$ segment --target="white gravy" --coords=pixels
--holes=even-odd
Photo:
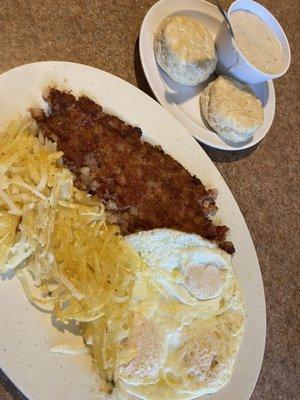
[[[275,33],[260,17],[249,11],[243,10],[233,12],[230,16],[230,21],[233,28],[235,41],[239,49],[251,64],[261,71],[266,73],[273,74],[279,73],[284,68],[284,58],[281,45]]]

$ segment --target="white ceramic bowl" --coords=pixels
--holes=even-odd
[[[218,59],[217,72],[220,74],[225,74],[249,84],[256,84],[277,78],[285,74],[289,67],[290,63],[290,47],[286,36],[280,24],[269,11],[257,2],[250,0],[237,0],[231,4],[228,10],[228,16],[230,21],[230,16],[234,11],[241,10],[245,10],[250,11],[260,17],[275,33],[281,44],[285,61],[283,69],[278,74],[269,74],[261,71],[251,64],[240,51],[234,39],[230,33],[226,21],[224,20],[218,32],[216,39],[216,46],[218,53]]]

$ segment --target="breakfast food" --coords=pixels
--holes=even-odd
[[[135,355],[131,360],[118,367],[116,376],[119,389],[142,398],[154,400],[169,399],[191,399],[205,394],[214,393],[226,384],[230,378],[242,335],[244,319],[244,313],[238,285],[230,260],[230,256],[213,244],[196,235],[165,229],[158,229],[151,231],[141,232],[127,236],[124,240],[140,254],[150,270],[153,285],[157,292],[148,289],[147,285],[137,282],[133,295],[134,302],[132,306],[136,311],[138,318],[123,352],[135,349]],[[144,313],[144,321],[139,319]],[[152,353],[147,351],[152,347]],[[190,286],[192,280],[194,285]]]
[[[223,297],[224,306],[226,302],[224,295],[227,289],[227,278],[230,273],[230,256],[219,248],[213,243],[206,240],[195,234],[189,234],[169,229],[153,229],[155,230],[141,232],[124,237],[126,242],[132,246],[143,258],[149,268],[153,268],[155,279],[163,286],[165,291],[174,296],[184,304],[199,306],[202,300],[209,300]],[[206,301],[206,305],[211,304]]]
[[[161,289],[161,293],[166,294],[171,298],[177,300],[175,308],[173,301],[164,303],[166,313],[176,326],[191,322],[195,317],[204,319],[221,314],[228,308],[231,302],[234,290],[234,274],[231,264],[231,257],[225,252],[212,243],[196,235],[168,229],[155,229],[151,231],[140,232],[125,237],[125,241],[140,254],[142,258],[151,270],[151,276]]]
[[[207,28],[198,21],[184,16],[174,16],[164,20],[156,33],[154,41],[154,50],[156,59],[161,68],[167,73],[170,78],[179,83],[190,86],[194,86],[208,79],[209,75],[214,71],[217,63],[217,54],[214,45],[213,39]]]
[[[261,103],[250,90],[249,87],[233,79],[223,75],[219,77],[208,85],[200,95],[200,105],[202,113],[208,123],[215,131],[226,139],[236,143],[243,142],[251,139],[258,128],[263,124],[264,116],[264,111]]]
[[[119,399],[128,399],[128,393],[143,399],[160,400],[172,399],[183,400],[193,399],[199,396],[215,393],[227,383],[232,373],[233,366],[241,339],[243,327],[243,315],[240,308],[225,312],[222,316],[203,321],[195,320],[189,325],[168,334],[168,353],[162,352],[162,344],[158,342],[160,336],[155,336],[156,331],[150,330],[139,331],[139,341],[157,343],[157,366],[160,362],[161,368],[156,370],[156,380],[150,384],[142,380],[131,380],[119,374],[118,390],[123,390],[123,395]],[[139,351],[134,360],[143,357],[143,348],[140,355]],[[147,365],[143,371],[147,371]],[[139,367],[135,367],[136,372]]]
[[[115,162],[125,156],[126,143],[134,145],[130,156],[134,159],[134,148],[147,161],[153,156],[157,165],[165,168],[166,177],[174,187],[175,177],[185,183],[193,182],[205,197],[208,193],[199,180],[190,176],[186,170],[160,150],[140,141],[140,130],[102,112],[102,108],[83,96],[77,102],[73,96],[52,89],[48,94],[52,112],[47,116],[40,110],[32,111],[38,123],[30,119],[12,122],[0,137],[0,274],[14,269],[30,302],[52,313],[53,317],[65,324],[72,320],[79,327],[100,379],[101,398],[113,400],[128,400],[136,398],[147,400],[186,400],[219,391],[230,379],[243,332],[244,312],[239,286],[231,262],[231,256],[219,246],[231,249],[230,245],[216,239],[210,241],[197,234],[166,228],[143,230],[135,228],[131,234],[123,237],[118,226],[108,219],[119,214],[112,214],[108,202],[114,198],[119,207],[132,197],[133,188],[122,191],[117,184],[106,187],[100,199],[84,190],[93,184],[96,192],[103,182],[109,182],[110,154]],[[205,204],[200,202],[203,220],[215,228],[202,210],[214,206],[214,197]],[[62,344],[51,350],[72,354],[72,347]],[[113,179],[122,179],[118,170],[112,170]],[[127,162],[131,178],[135,178],[132,165]],[[75,173],[81,168],[78,178],[62,162],[69,165]],[[88,165],[81,165],[86,155]],[[162,187],[160,194],[168,196]],[[110,141],[116,141],[116,146],[109,145]],[[160,179],[152,178],[157,186]],[[66,154],[59,151],[60,144]],[[126,162],[120,165],[126,169]],[[176,195],[180,198],[179,188]]]
[[[283,70],[285,63],[282,47],[274,31],[257,15],[247,10],[237,10],[230,15],[230,21],[234,31],[234,40],[240,50],[250,63],[261,71],[270,74],[275,74],[279,73]]]
[[[42,308],[53,310],[55,317],[63,321],[71,319],[83,322],[93,321],[103,315],[107,301],[112,308],[115,303],[119,308],[120,298],[131,291],[132,270],[136,274],[143,266],[137,254],[124,244],[116,226],[107,226],[104,205],[86,193],[78,190],[73,185],[72,173],[62,166],[61,157],[63,153],[56,151],[56,144],[40,136],[36,138],[36,129],[32,122],[14,122],[0,136],[0,238],[1,247],[0,272],[4,273],[15,268],[19,278],[30,301]]]
[[[217,210],[215,203],[217,190],[206,190],[200,180],[193,176],[177,162],[159,148],[141,140],[142,133],[140,129],[131,126],[123,122],[118,118],[104,112],[101,107],[86,97],[82,96],[78,100],[71,94],[51,88],[44,96],[49,105],[50,114],[46,116],[43,110],[32,110],[32,114],[36,120],[40,129],[46,137],[57,142],[58,149],[64,153],[63,158],[64,162],[76,176],[75,187],[97,195],[99,199],[105,203],[106,209],[110,212],[109,221],[117,224],[123,234],[158,228],[170,228],[182,231],[196,233],[208,239],[216,241],[221,247],[230,253],[234,252],[233,244],[225,240],[227,226],[215,226],[209,218],[209,214],[214,214]]]

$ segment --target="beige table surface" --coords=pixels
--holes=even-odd
[[[299,309],[299,295],[297,302],[300,263],[299,244],[299,175],[297,168],[300,152],[299,111],[299,71],[299,15],[300,3],[293,0],[262,0],[263,4],[277,17],[284,28],[290,42],[292,53],[292,62],[289,72],[275,84],[277,105],[275,119],[270,131],[261,144],[256,148],[231,154],[204,147],[225,179],[240,206],[250,230],[257,252],[264,280],[267,306],[267,339],[265,356],[260,376],[251,400],[300,400],[300,391],[296,384],[296,348],[299,343],[299,325],[296,320]],[[145,14],[155,1],[149,0],[58,1],[52,0],[0,0],[0,73],[23,64],[43,60],[62,60],[78,62],[101,68],[130,82],[151,95],[142,71],[138,53],[137,43],[140,26]],[[0,400],[26,399],[0,370]],[[223,0],[225,6],[231,2]]]

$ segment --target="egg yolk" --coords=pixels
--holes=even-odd
[[[189,265],[186,269],[184,284],[190,293],[198,299],[201,300],[205,300],[217,297],[221,294],[224,282],[221,269],[212,265]]]

